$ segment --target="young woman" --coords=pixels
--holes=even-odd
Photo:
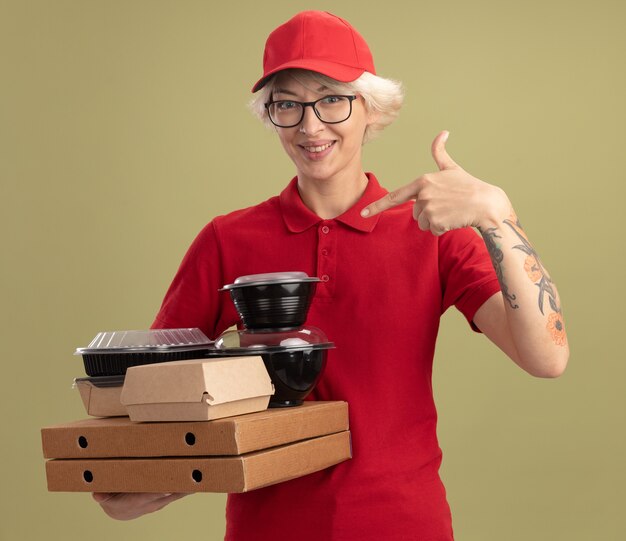
[[[363,172],[362,145],[395,119],[403,99],[399,83],[377,77],[367,43],[349,23],[327,12],[303,11],[272,32],[266,43],[263,77],[254,85],[253,111],[275,129],[283,148],[296,167],[296,175],[281,194],[255,206],[216,218],[201,231],[185,257],[155,320],[154,327],[199,327],[213,338],[239,319],[229,299],[216,290],[238,276],[265,272],[301,270],[322,278],[306,323],[322,328],[336,344],[312,400],[346,400],[349,404],[354,459],[327,470],[252,492],[228,496],[226,539],[238,540],[453,540],[450,512],[438,471],[442,456],[436,439],[436,415],[431,386],[432,361],[440,316],[452,304],[463,313],[474,330],[482,332],[522,368],[534,376],[555,377],[562,373],[569,357],[558,292],[519,223],[505,192],[468,174],[445,151],[447,132],[443,131],[433,141],[432,154],[438,169],[393,192],[385,191],[372,173]],[[125,520],[159,509],[182,495],[142,494],[94,494],[107,514]]]

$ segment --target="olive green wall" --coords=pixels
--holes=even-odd
[[[572,352],[567,374],[557,380],[536,380],[516,368],[485,340],[471,333],[457,313],[445,314],[436,360],[435,383],[444,460],[442,474],[447,485],[458,541],[618,540],[626,538],[622,508],[626,500],[623,316],[624,241],[619,225],[624,215],[624,96],[625,4],[619,0],[557,1],[449,0],[445,2],[268,1],[0,1],[0,164],[2,220],[3,439],[0,538],[4,540],[221,539],[224,496],[202,494],[184,499],[161,512],[127,524],[109,520],[87,495],[47,493],[38,428],[85,416],[71,379],[83,375],[81,359],[71,354],[101,330],[148,328],[188,243],[214,215],[252,204],[279,192],[294,172],[276,140],[245,110],[251,85],[259,77],[264,39],[270,30],[302,8],[328,9],[352,22],[370,42],[380,75],[402,79],[408,91],[401,119],[365,150],[365,164],[391,189],[435,168],[429,144],[442,128],[452,132],[447,147],[452,157],[474,175],[504,188],[561,292]]]

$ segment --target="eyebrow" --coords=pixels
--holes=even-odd
[[[284,94],[296,96],[296,94],[295,93],[285,89],[283,89],[277,88],[273,90],[273,94]]]
[[[294,92],[286,89],[281,88],[277,88],[273,90],[273,94],[285,94],[293,96],[297,96],[298,95]],[[315,91],[318,93],[322,93],[329,90],[326,86],[322,85]]]

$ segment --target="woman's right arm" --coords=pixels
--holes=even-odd
[[[210,336],[214,335],[220,310],[218,290],[222,285],[219,250],[214,227],[211,222],[201,231],[188,250],[168,291],[152,328],[177,327],[198,327]],[[170,503],[183,497],[184,493],[98,493],[93,493],[93,499],[98,502],[106,514],[117,520],[131,520],[152,512],[158,511]]]

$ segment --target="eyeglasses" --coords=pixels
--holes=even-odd
[[[352,102],[358,96],[350,95],[328,95],[311,102],[300,102],[292,100],[283,100],[271,101],[265,104],[270,119],[273,124],[278,127],[287,128],[297,126],[303,120],[305,108],[308,106],[312,107],[317,117],[323,122],[329,124],[335,124],[343,122],[351,116],[352,108]]]

